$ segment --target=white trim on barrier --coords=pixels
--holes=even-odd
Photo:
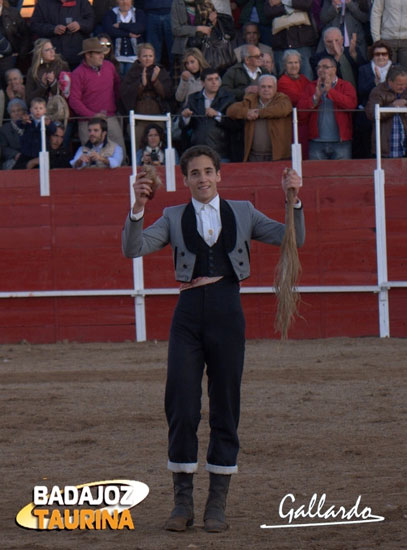
[[[38,298],[51,297],[49,298],[109,296],[138,296],[179,295],[179,288],[151,288],[149,289],[140,289],[136,291],[135,289],[87,290],[26,291],[20,291],[0,292],[0,299],[15,298]],[[407,288],[407,282],[399,281],[390,281],[382,287],[375,285],[364,285],[312,286],[298,286],[297,289],[300,293],[357,293],[361,292],[372,293],[379,293],[382,288]],[[260,287],[241,287],[240,294],[275,294],[275,288],[267,286]]]

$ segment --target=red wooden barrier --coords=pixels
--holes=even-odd
[[[130,169],[122,168],[117,170],[85,171],[56,170],[51,172],[51,197],[39,197],[38,173],[26,171],[0,172],[0,251],[1,257],[0,292],[22,291],[132,289],[132,264],[121,255],[120,235],[123,222],[129,207],[128,180]],[[374,161],[354,161],[304,162],[304,187],[302,193],[307,223],[307,241],[300,253],[303,270],[301,285],[373,285],[377,283],[376,262],[373,170]],[[31,342],[76,341],[119,341],[135,339],[133,298],[123,296],[103,297],[37,298],[0,298],[0,343],[17,342],[24,339]],[[293,338],[378,335],[377,294],[361,293],[303,293],[301,309],[302,319],[298,319],[289,336]],[[284,199],[279,182],[284,162],[262,164],[233,164],[222,167],[221,195],[227,198],[247,199],[271,217],[283,219]],[[405,159],[385,161],[389,280],[407,280],[407,193]],[[275,309],[275,295],[242,294],[247,321],[247,337],[252,338],[276,338],[273,328]],[[166,339],[176,296],[147,296],[146,301],[147,339]],[[275,247],[254,243],[252,257],[252,276],[243,286],[272,286],[274,269],[280,251]],[[144,259],[146,288],[176,288],[170,248]],[[392,336],[406,337],[407,288],[390,290],[390,327]],[[179,172],[176,193],[160,192],[148,208],[145,223],[150,223],[160,215],[163,207],[189,200]]]

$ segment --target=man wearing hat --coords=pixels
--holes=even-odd
[[[84,40],[82,50],[79,54],[83,56],[83,62],[72,72],[71,81],[71,89],[69,99],[69,104],[76,116],[82,117],[86,120],[80,120],[78,127],[80,142],[84,145],[88,140],[88,121],[98,114],[102,114],[106,116],[108,127],[108,135],[111,140],[121,146],[124,152],[125,148],[122,130],[116,115],[116,106],[119,95],[119,88],[120,82],[118,74],[113,64],[103,58],[107,49],[99,43],[98,38],[94,37]]]

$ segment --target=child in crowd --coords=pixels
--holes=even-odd
[[[31,160],[39,156],[41,149],[41,117],[46,116],[45,121],[47,137],[48,136],[55,133],[56,127],[47,115],[47,108],[45,99],[41,98],[33,98],[30,104],[30,115],[25,115],[21,120],[17,121],[18,127],[24,130],[23,134],[20,136],[21,146],[21,155],[18,159],[13,169],[23,169],[27,168],[27,163]]]

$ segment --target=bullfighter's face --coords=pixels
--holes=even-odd
[[[204,203],[209,203],[217,194],[217,185],[221,180],[220,171],[216,171],[216,169],[211,158],[205,155],[202,155],[191,159],[188,163],[187,174],[184,178],[184,183],[190,190],[192,197],[198,201]]]

